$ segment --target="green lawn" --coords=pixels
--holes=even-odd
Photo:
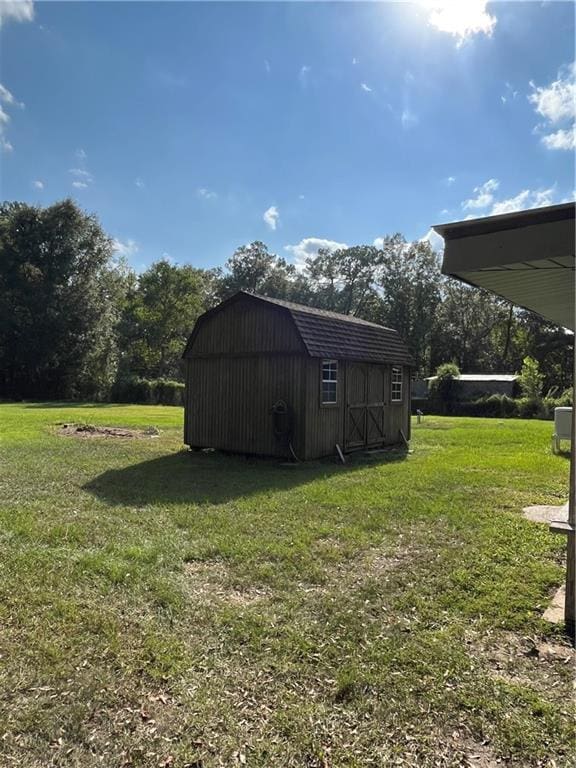
[[[507,765],[571,766],[574,743],[572,696],[573,665],[562,633],[540,620],[551,594],[562,581],[563,538],[520,516],[523,505],[566,501],[568,460],[550,453],[551,422],[428,417],[413,430],[412,453],[356,456],[345,468],[331,461],[289,467],[270,461],[185,452],[181,441],[182,410],[166,407],[47,404],[0,405],[0,766],[158,766],[206,768],[213,766],[483,766]],[[158,426],[160,437],[141,439],[59,437],[57,424],[69,421],[128,427]]]

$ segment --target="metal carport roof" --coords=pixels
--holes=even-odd
[[[445,247],[442,271],[467,283],[484,288],[508,299],[516,305],[532,310],[548,320],[571,330],[575,330],[575,203],[565,204],[433,226],[434,230],[445,239]]]

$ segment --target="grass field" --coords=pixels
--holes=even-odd
[[[520,516],[526,504],[565,502],[569,462],[550,453],[550,422],[428,418],[413,430],[413,453],[355,457],[345,468],[330,461],[287,467],[272,461],[185,452],[181,441],[182,410],[166,407],[46,404],[0,405],[0,766],[152,766],[200,768],[237,765],[260,766],[557,766],[571,766],[574,746],[573,659],[560,630],[544,623],[540,616],[562,578],[563,539]],[[142,439],[58,436],[58,424],[71,421],[128,427],[158,426],[160,436]]]

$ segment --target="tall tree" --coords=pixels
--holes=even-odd
[[[433,366],[432,351],[437,325],[443,279],[441,275],[438,259],[428,243],[419,241],[409,243],[399,234],[383,238],[377,286],[381,300],[378,321],[395,329],[401,334],[407,343],[414,357],[417,369],[422,373],[430,372]]]
[[[111,242],[94,216],[86,214],[71,200],[67,199],[45,208],[19,203],[3,203],[0,210],[0,394],[10,397],[103,397],[114,378],[116,366],[116,328],[124,275],[113,263]]]
[[[136,374],[148,377],[162,377],[181,378],[180,359],[187,339],[197,318],[205,309],[206,292],[212,276],[188,265],[180,266],[174,265],[163,259],[154,263],[139,276],[136,284],[128,295],[121,325],[120,347],[121,351],[121,375]]]
[[[375,285],[382,254],[377,247],[366,245],[360,245],[331,251],[320,249],[317,255],[307,259],[305,275],[311,285],[312,293],[311,299],[316,306],[345,314],[351,314],[369,319],[366,315],[372,314],[372,304],[376,298]]]
[[[442,301],[438,309],[438,318],[433,342],[432,361],[434,366],[449,361],[455,361],[463,373],[489,371],[495,371],[500,367],[501,355],[500,344],[501,332],[508,320],[509,308],[508,303],[483,290],[470,287],[450,278],[444,282],[442,290]]]

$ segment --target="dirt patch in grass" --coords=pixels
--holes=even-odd
[[[223,602],[239,606],[249,605],[269,595],[268,591],[262,588],[250,587],[237,588],[231,582],[230,570],[223,561],[194,561],[185,564],[184,568],[185,578],[185,589],[187,594],[194,599],[204,603]]]
[[[514,685],[519,685],[545,694],[549,697],[563,699],[565,695],[566,685],[574,674],[576,662],[576,651],[566,643],[534,637],[518,635],[512,632],[501,632],[478,638],[471,645],[472,652],[483,664],[492,678]]]
[[[158,437],[160,431],[154,427],[150,427],[143,430],[138,430],[115,427],[103,426],[97,426],[89,424],[83,424],[67,423],[60,426],[58,430],[58,434],[64,436],[71,436],[83,438],[119,438],[142,439]]]

